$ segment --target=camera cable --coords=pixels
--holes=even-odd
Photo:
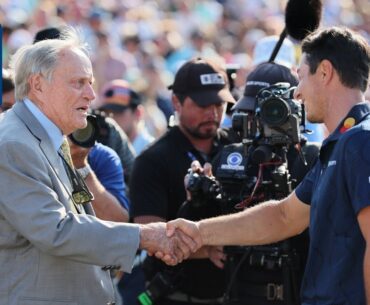
[[[230,300],[230,294],[236,279],[236,277],[241,266],[250,254],[252,250],[252,247],[248,247],[247,251],[244,253],[234,270],[230,278],[230,281],[226,289],[225,293],[223,297],[222,303],[223,305],[227,305]]]

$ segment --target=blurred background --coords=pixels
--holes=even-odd
[[[158,0],[154,1],[134,0],[106,0],[102,1],[84,0],[0,0],[0,22],[3,26],[3,37],[2,60],[3,68],[7,68],[10,55],[23,45],[32,43],[35,35],[40,29],[68,25],[77,26],[88,43],[90,48],[96,82],[95,87],[98,96],[94,105],[99,106],[99,95],[104,84],[114,79],[124,79],[142,96],[145,109],[145,123],[149,131],[154,137],[158,137],[166,129],[169,118],[173,111],[167,86],[172,83],[174,74],[183,62],[195,56],[204,56],[209,57],[218,56],[228,64],[235,64],[238,68],[235,81],[235,88],[243,87],[247,73],[256,62],[253,52],[257,42],[266,36],[279,35],[284,27],[284,12],[287,0],[221,0],[217,1],[205,0]],[[370,2],[366,0],[323,0],[323,17],[320,26],[344,25],[361,32],[369,41],[370,35]],[[292,41],[295,47],[295,57],[291,63],[293,69],[299,58],[298,42]]]

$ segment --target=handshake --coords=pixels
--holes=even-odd
[[[199,228],[199,222],[193,222],[181,218],[165,223],[152,223],[145,225],[141,225],[140,248],[147,250],[149,255],[154,255],[169,265],[175,265],[186,259],[192,254],[196,252],[202,247],[206,245],[204,238],[202,239]],[[210,164],[206,163],[203,169],[198,161],[192,161],[191,170],[208,176],[212,176],[212,168]],[[221,249],[219,248],[214,248],[212,254],[208,252],[210,260],[218,267],[222,268],[221,260],[225,257]],[[190,175],[187,175],[184,182],[186,187]],[[187,191],[187,199],[191,198],[190,193]]]
[[[203,240],[202,240],[199,228],[199,223],[194,222],[183,219],[177,219],[166,223],[160,222],[140,225],[140,248],[146,250],[149,255],[153,255],[167,264],[172,266],[177,264],[188,258],[192,254],[199,250],[204,244]]]

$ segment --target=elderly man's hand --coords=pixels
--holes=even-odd
[[[181,234],[181,232],[173,232],[171,236],[167,236],[166,231],[166,224],[161,222],[140,225],[141,230],[140,233],[140,248],[147,250],[149,255],[154,255],[158,258],[162,260],[169,265],[175,265],[181,262],[185,259],[189,257],[189,255],[197,250],[197,244],[191,238],[184,234]]]
[[[194,250],[197,250],[203,246],[203,242],[201,236],[198,224],[197,222],[193,222],[185,219],[180,218],[168,222],[167,225],[167,236],[171,237],[179,233],[181,237],[184,238],[186,237],[191,239],[196,245],[196,249]]]

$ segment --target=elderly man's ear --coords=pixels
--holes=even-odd
[[[38,99],[41,99],[41,95],[44,93],[45,87],[45,83],[46,79],[42,76],[39,74],[34,74],[29,77],[28,83],[30,87],[29,93],[30,97],[34,96]]]

